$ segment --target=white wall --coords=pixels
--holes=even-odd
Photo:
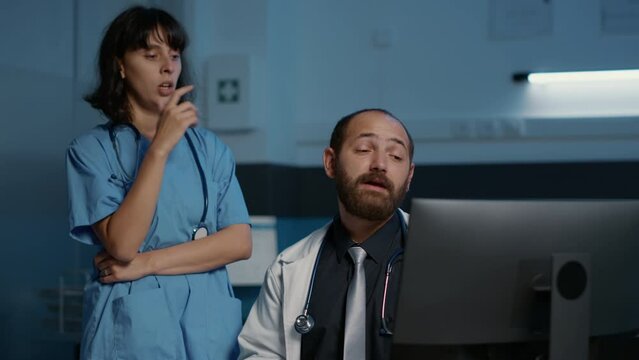
[[[553,86],[538,87],[511,82],[512,72],[534,69],[558,70],[636,67],[638,34],[610,34],[602,31],[602,8],[612,0],[568,0],[550,3],[548,30],[543,35],[497,40],[490,30],[496,7],[507,2],[514,8],[537,3],[531,0],[392,1],[374,0],[325,1],[263,0],[192,0],[181,2],[159,0],[146,2],[166,7],[184,23],[193,40],[189,53],[198,91],[198,104],[205,113],[214,94],[206,82],[205,64],[212,55],[241,54],[253,60],[250,130],[218,132],[234,151],[239,163],[278,163],[319,167],[321,154],[337,118],[362,107],[386,107],[405,121],[417,142],[417,163],[444,163],[571,161],[636,159],[639,130],[637,91],[639,83]],[[67,1],[67,10],[76,7],[78,21],[69,23],[54,36],[42,37],[33,27],[26,28],[30,46],[12,36],[8,48],[23,48],[0,60],[16,67],[43,70],[75,78],[72,99],[72,136],[102,120],[80,98],[93,84],[95,57],[102,30],[115,13],[132,2],[121,0],[114,2]],[[56,56],[40,62],[35,49],[43,48],[47,54],[69,46],[62,38],[71,40],[71,58]],[[35,10],[47,14],[63,12],[65,8],[44,3]],[[29,2],[6,6],[6,14],[29,10]],[[209,124],[242,122],[232,117],[202,120]],[[53,21],[51,16],[30,16],[45,28]]]
[[[571,0],[552,2],[552,26],[548,35],[511,40],[492,40],[489,32],[491,1],[402,0],[396,1],[336,1],[306,2],[296,7],[293,46],[295,53],[290,78],[294,88],[292,121],[297,127],[299,145],[297,163],[309,165],[319,165],[319,154],[336,119],[353,110],[363,107],[379,106],[387,108],[405,121],[417,140],[416,160],[420,163],[589,160],[604,159],[636,159],[639,149],[637,145],[639,104],[636,100],[639,83],[536,87],[513,83],[510,78],[513,72],[536,69],[557,70],[637,67],[638,35],[611,35],[600,32],[601,2],[596,0]],[[389,47],[376,47],[373,43],[375,32],[391,32],[393,40]],[[593,117],[602,119],[583,122],[574,120]],[[543,123],[537,119],[552,119]]]

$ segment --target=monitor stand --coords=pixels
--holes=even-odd
[[[590,281],[590,254],[576,253],[560,253],[552,255],[552,275],[550,295],[551,299],[550,322],[549,360],[587,360],[589,356],[590,316],[591,290]]]

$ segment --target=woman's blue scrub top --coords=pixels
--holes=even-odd
[[[139,280],[105,285],[99,282],[97,270],[85,288],[81,355],[82,359],[234,359],[237,355],[237,336],[241,327],[240,301],[234,297],[225,266],[208,272],[175,276],[148,276]],[[108,123],[97,127],[77,138],[70,144],[66,159],[70,212],[70,236],[83,243],[101,245],[90,226],[116,211],[132,184],[126,174],[133,176],[151,142],[143,137],[136,141],[130,128],[120,126],[116,130],[121,166],[109,136]],[[150,229],[139,251],[144,252],[190,241],[193,229],[199,224],[204,208],[203,189],[196,163],[187,141],[184,136],[170,154],[166,164],[161,190]],[[241,190],[235,175],[235,163],[230,150],[212,131],[199,127],[188,130],[205,174],[208,189],[209,205],[205,223],[211,234],[232,224],[249,224],[249,218]]]

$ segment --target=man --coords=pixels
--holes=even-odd
[[[365,109],[346,116],[339,121],[333,131],[329,147],[325,149],[323,156],[324,168],[327,176],[335,180],[338,196],[338,216],[331,222],[282,252],[268,269],[262,289],[239,337],[241,352],[240,358],[321,359],[390,359],[392,322],[392,316],[395,312],[400,267],[395,265],[389,285],[385,285],[386,266],[395,263],[404,241],[407,215],[398,208],[408,189],[414,172],[413,155],[414,147],[412,139],[403,124],[389,112],[381,109]],[[357,256],[362,253],[363,265],[359,268]]]

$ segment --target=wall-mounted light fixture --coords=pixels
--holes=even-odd
[[[512,78],[514,82],[528,82],[532,84],[570,83],[579,82],[608,81],[635,80],[639,80],[639,69],[630,69],[628,70],[611,70],[589,71],[559,72],[521,72],[513,74]]]

